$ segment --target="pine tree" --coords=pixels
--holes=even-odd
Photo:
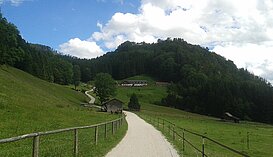
[[[81,78],[81,74],[80,67],[78,65],[74,65],[73,70],[73,83],[75,87],[75,89],[76,91],[76,87],[79,86]]]
[[[139,111],[140,109],[140,105],[137,97],[135,93],[133,93],[130,98],[130,103],[129,101],[128,106],[129,110]]]

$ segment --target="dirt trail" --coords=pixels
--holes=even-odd
[[[177,157],[179,156],[177,152],[172,146],[165,138],[162,134],[151,125],[146,122],[140,118],[135,114],[130,112],[125,112],[127,116],[126,119],[128,123],[128,130],[125,136],[120,143],[107,154],[106,157]]]

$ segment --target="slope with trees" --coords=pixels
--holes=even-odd
[[[242,119],[257,121],[262,122],[273,123],[273,90],[271,84],[264,79],[256,76],[243,69],[238,69],[232,61],[226,59],[207,49],[197,45],[192,45],[181,39],[173,38],[175,39],[160,40],[156,43],[151,44],[130,42],[128,41],[120,45],[115,51],[107,53],[101,57],[93,59],[79,59],[75,57],[60,55],[49,47],[41,45],[27,43],[20,35],[18,29],[14,25],[10,23],[0,14],[0,64],[5,64],[13,66],[45,80],[61,84],[69,84],[73,83],[73,66],[77,65],[80,67],[81,81],[86,82],[95,78],[96,74],[103,72],[112,75],[114,79],[122,79],[136,75],[144,74],[149,75],[158,80],[163,81],[174,82],[168,89],[168,96],[162,100],[162,104],[193,112],[220,117],[225,112],[230,112]],[[74,69],[74,76],[77,76]]]
[[[87,61],[85,60],[73,60],[74,64],[83,61],[93,75],[99,72],[106,72],[110,74],[116,79],[121,79],[140,74],[147,74],[161,81],[174,82],[168,89],[168,96],[161,101],[163,105],[169,106],[189,111],[218,117],[222,117],[224,112],[230,112],[242,119],[269,123],[273,123],[273,89],[270,83],[264,79],[254,75],[243,69],[238,69],[232,61],[228,60],[205,48],[196,45],[192,45],[181,39],[168,39],[164,41],[160,40],[156,43],[151,44],[143,43],[126,42],[120,45],[114,52],[110,52],[101,57]]]
[[[73,67],[71,63],[61,58],[59,54],[51,48],[47,46],[36,44],[32,44],[28,43],[22,38],[18,29],[13,24],[8,22],[6,18],[5,19],[0,12],[0,65],[4,64],[12,66],[27,72],[42,79],[49,81],[49,82],[53,82],[61,84],[68,84],[72,83],[73,71]]]

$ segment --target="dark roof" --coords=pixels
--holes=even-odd
[[[124,103],[120,100],[115,98],[113,99],[112,99],[108,101],[103,103],[102,105],[106,105],[114,101],[116,101],[120,103],[121,104],[122,104]]]

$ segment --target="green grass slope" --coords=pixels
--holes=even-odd
[[[41,80],[15,68],[4,66],[0,66],[0,120],[1,118],[0,127],[0,139],[36,132],[53,130],[62,128],[78,126],[89,125],[118,118],[118,115],[113,115],[106,113],[102,113],[94,111],[93,110],[80,107],[80,102],[87,102],[88,98],[83,93],[72,90],[67,87],[51,83]],[[13,147],[0,145],[0,157],[2,152],[9,151],[14,151]],[[31,150],[27,151],[24,147],[19,155],[26,155],[24,151],[31,153]],[[16,142],[15,145],[19,147],[21,142]],[[103,150],[98,150],[106,153],[104,148]],[[126,134],[124,130],[122,134]],[[113,140],[114,144],[117,140]],[[16,155],[12,154],[12,156],[18,156]],[[4,156],[8,154],[4,154]]]
[[[147,82],[151,85],[154,85],[155,84],[155,80],[147,75],[135,75],[137,76],[130,77],[126,79],[123,80],[144,80],[149,81]]]
[[[164,86],[158,86],[154,83],[157,82],[152,78],[148,76],[144,75],[139,75],[132,77],[123,80],[144,80],[148,81],[148,86],[140,87],[125,87],[119,86],[118,90],[117,88],[117,93],[116,97],[121,100],[125,103],[125,105],[126,107],[128,103],[130,99],[130,98],[133,93],[137,94],[138,98],[142,105],[142,109],[149,108],[151,104],[156,104],[161,101],[161,99],[167,96],[166,89],[166,87]]]
[[[273,126],[259,123],[246,122],[244,121],[238,124],[227,122],[222,122],[217,118],[200,115],[162,106],[153,105],[161,100],[166,95],[166,87],[159,86],[153,85],[148,86],[140,88],[141,87],[118,87],[117,97],[123,101],[127,104],[129,101],[131,94],[134,93],[138,96],[141,107],[141,112],[137,113],[144,117],[160,117],[168,120],[176,124],[176,125],[201,134],[205,135],[214,139],[235,149],[246,153],[251,156],[260,156],[262,157],[273,156],[273,152],[270,150],[273,150]],[[206,144],[206,151],[210,156],[225,157],[232,156],[236,156],[236,155],[211,143],[207,141]],[[180,154],[186,156],[197,156],[195,151],[188,145],[186,145],[186,152],[182,152],[182,141],[178,142],[173,142]],[[201,149],[201,145],[202,141],[200,137],[196,137],[186,134],[187,138],[194,143],[197,147]],[[249,149],[247,146],[247,131],[249,134]],[[163,133],[170,139],[172,138],[168,132]]]

